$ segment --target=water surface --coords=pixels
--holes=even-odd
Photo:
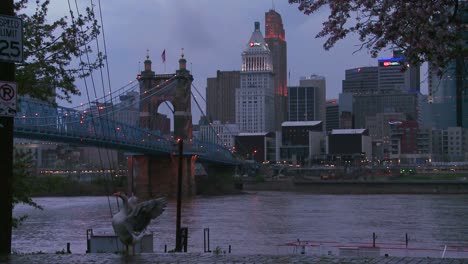
[[[210,246],[212,250],[218,246],[225,251],[230,244],[234,253],[250,254],[255,253],[272,254],[293,252],[295,248],[281,246],[290,241],[304,240],[322,242],[322,251],[332,250],[334,254],[339,246],[361,243],[372,243],[372,232],[377,234],[377,241],[393,255],[402,255],[401,249],[398,253],[393,248],[404,246],[406,232],[409,236],[409,244],[410,248],[427,249],[415,251],[420,255],[439,255],[441,252],[428,249],[443,249],[445,245],[454,246],[462,246],[456,254],[464,254],[461,250],[468,250],[468,195],[325,195],[284,192],[257,192],[241,195],[206,197],[198,197],[183,201],[182,216],[182,226],[189,227],[189,252],[203,252],[203,228],[210,228]],[[43,211],[20,205],[14,211],[15,215],[27,214],[29,217],[19,229],[13,231],[13,250],[17,252],[54,252],[64,249],[69,241],[73,253],[86,253],[86,229],[93,229],[95,234],[113,234],[111,223],[111,213],[117,212],[117,203],[114,197],[47,197],[34,199],[39,204],[45,207]],[[176,201],[170,201],[162,216],[151,222],[148,230],[154,234],[154,252],[162,252],[166,244],[169,250],[175,247]],[[311,247],[307,249],[310,254],[319,247]],[[447,251],[447,255],[455,253]]]

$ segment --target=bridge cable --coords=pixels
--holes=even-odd
[[[89,103],[91,102],[89,94],[89,89],[87,83],[86,78],[83,78],[83,79],[85,86],[87,98]],[[92,72],[89,72],[89,76],[90,76],[94,91],[95,95],[96,98],[98,96],[97,95]],[[71,7],[70,0],[68,0],[68,4],[71,17],[73,25],[74,24],[75,24],[73,12]],[[97,147],[99,160],[100,161],[101,167],[103,167],[103,163],[100,149],[98,148]],[[91,121],[92,125],[94,128],[96,127],[93,113],[91,116]],[[111,206],[109,197],[107,196],[109,208],[111,216],[112,218],[112,208]],[[80,64],[83,64],[82,56],[82,52],[80,50],[79,52]],[[78,5],[76,0],[75,0],[75,4],[77,11],[78,16],[80,16]],[[90,61],[88,53],[86,53],[86,57],[87,59],[88,65],[90,65]],[[82,30],[82,26],[80,24],[80,30]],[[95,136],[96,135],[96,129],[94,129]],[[84,70],[82,69],[84,76]]]
[[[54,115],[41,115],[39,116],[33,116],[34,120],[53,118],[53,120],[49,123],[45,123],[45,121],[41,121],[37,126],[55,126],[57,121],[54,119],[58,116]],[[164,87],[163,89],[159,90],[155,90],[152,88],[150,89],[151,93],[149,93],[143,97],[141,101],[147,100],[148,99],[155,95],[163,94],[165,92],[171,88],[173,83],[170,83],[170,84]],[[61,107],[59,108],[67,111],[67,113],[74,113],[78,115],[83,115],[87,114],[86,110],[77,110],[74,108],[72,108]],[[109,114],[114,112],[109,111],[105,114],[101,113],[101,117],[105,117],[108,113]],[[133,106],[140,102],[135,101],[133,104],[128,104],[128,106]],[[115,114],[119,111],[125,111],[125,109],[119,110],[121,109],[114,110]],[[69,121],[69,125],[75,123],[80,121],[78,120],[76,121],[70,122]],[[49,107],[49,104],[45,105]],[[82,109],[85,106],[81,106]],[[31,100],[33,99],[28,99]],[[56,109],[58,108],[53,108]],[[27,117],[22,117],[25,118]]]
[[[96,106],[98,115],[99,123],[104,122],[101,118],[101,113],[99,107],[99,105],[97,99],[97,92],[95,83],[94,78],[92,72],[90,72],[90,77],[92,84],[93,89],[95,98],[96,98]],[[102,157],[101,148],[97,147],[99,157],[100,161],[101,167],[104,168]],[[93,127],[96,128],[95,117],[92,111],[91,105],[90,104],[91,115]],[[109,166],[113,166],[110,160],[110,150],[106,149],[105,152],[107,154],[107,158]],[[77,12],[78,16],[80,16],[79,8],[76,0],[75,1],[75,5]],[[96,39],[98,54],[100,53],[99,44],[99,38],[97,37]],[[111,218],[113,214],[111,207],[109,197],[108,199]],[[86,53],[86,58],[89,65],[90,65],[90,60],[89,55],[90,54]],[[104,101],[106,101],[106,95],[104,87],[103,86],[103,91]],[[103,84],[102,70],[102,66],[100,66],[101,80]],[[94,13],[94,6],[91,0],[91,5],[93,15]],[[103,126],[101,126],[101,130],[103,134],[105,134],[103,128],[104,130]],[[106,184],[106,192],[109,194],[108,186]],[[82,30],[82,25],[80,25],[80,29]],[[90,99],[88,95],[88,100],[90,103]],[[94,129],[94,130],[96,134],[96,129]]]
[[[110,79],[109,66],[108,62],[107,49],[105,47],[104,53],[105,60],[106,64],[107,75],[110,98],[110,102],[111,114],[110,119],[115,120],[114,110],[114,106],[112,98],[112,89]],[[110,169],[114,164],[114,170],[117,174],[118,170],[118,160],[114,160],[113,155],[111,155],[113,151],[105,147],[108,161]],[[108,106],[106,95],[103,72],[102,67],[99,67],[101,77],[101,81],[102,89],[104,100],[104,109],[107,113],[107,104]],[[99,9],[101,25],[104,47],[106,46],[104,31],[104,27],[103,22],[101,6],[99,0]],[[114,133],[114,138],[117,138],[117,133],[115,129],[111,129],[111,126],[108,125],[107,128],[109,134]],[[99,55],[101,51],[99,43],[99,39],[97,36],[96,41],[96,47]],[[94,4],[93,0],[91,0],[91,10],[94,15]],[[99,117],[101,118],[101,113],[98,108]],[[109,175],[111,181],[113,180],[112,175]],[[117,196],[116,199],[118,201]],[[118,157],[115,158],[118,159]],[[106,187],[107,189],[107,184]],[[115,192],[115,187],[114,190]]]
[[[233,155],[226,146],[223,145],[223,142],[221,138],[218,133],[217,134],[215,130],[210,124],[209,126],[219,141],[221,145],[220,147],[221,147],[230,152],[231,155]],[[194,101],[198,107],[204,117],[206,117],[206,116],[203,110],[200,106],[200,105],[197,100],[195,96],[192,93],[192,99],[193,97]],[[213,142],[216,144],[218,144],[219,143]]]
[[[208,125],[212,130],[221,142],[222,142],[222,139],[217,134],[215,130],[209,121],[208,117],[206,115],[203,111],[198,103],[197,104],[195,97],[194,100],[199,108],[199,109],[202,114],[202,116],[206,118],[207,121],[208,119]],[[194,89],[204,101],[206,105],[206,101],[202,94],[200,93],[194,84],[192,84],[192,85]],[[224,130],[225,128],[230,134],[234,134],[226,124],[222,124]],[[239,154],[230,152],[232,155],[240,159],[242,159],[242,158]],[[244,148],[245,150],[245,146],[243,146]]]
[[[101,4],[99,0],[98,2],[103,41],[104,47],[104,55],[106,66],[107,78],[110,97],[111,114],[110,119],[115,121],[114,109],[114,105],[112,97],[112,88],[110,80],[110,75],[108,59],[107,48],[103,20]],[[118,162],[118,156],[116,156],[116,160],[113,159],[114,155],[110,155],[116,150],[112,151],[106,147],[106,151],[109,165],[110,169],[114,164],[114,170],[116,174],[120,172]],[[100,67],[101,81],[104,100],[104,109],[107,113],[107,108],[108,102],[106,98],[106,94],[103,74],[102,67]],[[109,134],[114,133],[114,138],[117,138],[117,133],[116,129],[111,129],[111,125],[107,125]],[[96,38],[96,45],[98,54],[100,54],[99,38]],[[91,10],[94,15],[94,5],[93,0],[91,0]],[[106,183],[106,189],[108,196],[109,194],[108,185]],[[112,184],[113,179],[111,172],[109,175]],[[119,208],[119,201],[116,196],[117,205]],[[101,118],[101,114],[98,107],[99,118]],[[113,183],[112,185],[114,188],[115,193],[115,187]],[[113,215],[111,209],[111,218]]]

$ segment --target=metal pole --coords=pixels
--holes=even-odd
[[[0,222],[0,255],[7,255],[11,254],[12,222],[12,195],[13,167],[13,131],[14,117],[0,117],[0,152],[3,160],[0,163],[0,170],[2,177],[0,177],[2,184],[0,184],[0,208],[2,208],[2,212],[0,216],[2,219]],[[12,62],[0,62],[0,81],[15,81],[15,64]],[[0,3],[0,14],[5,15],[14,16],[13,0],[2,0]]]
[[[373,234],[373,247],[375,247],[376,235],[374,231]]]
[[[175,252],[182,252],[181,233],[181,210],[182,190],[183,158],[183,139],[179,139],[178,142],[179,155],[178,172],[177,193],[177,205],[176,226],[176,243]]]

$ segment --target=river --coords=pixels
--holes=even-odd
[[[405,232],[409,237],[409,247],[414,249],[410,255],[421,256],[438,256],[447,244],[447,255],[451,254],[455,257],[468,256],[468,195],[324,195],[287,192],[252,192],[246,194],[225,196],[199,197],[183,200],[182,215],[182,225],[189,228],[188,251],[193,252],[203,252],[204,228],[210,228],[210,246],[212,251],[216,246],[226,251],[231,244],[232,253],[249,254],[259,253],[264,254],[293,253],[297,248],[283,245],[288,242],[309,240],[324,245],[319,250],[335,254],[337,247],[345,245],[357,245],[356,242],[372,244],[372,235],[375,231],[377,245],[385,248],[392,255],[409,254],[395,248],[405,247]],[[113,234],[111,223],[111,213],[117,212],[117,203],[114,197],[45,197],[33,199],[45,209],[39,210],[19,204],[14,211],[15,216],[27,214],[28,218],[23,225],[13,231],[12,247],[14,252],[22,253],[39,252],[53,253],[66,248],[66,243],[71,243],[71,253],[86,253],[86,229],[93,229],[95,234]],[[165,244],[170,249],[174,248],[175,240],[176,206],[175,200],[170,200],[164,213],[150,224],[147,230],[154,233],[154,252],[163,252]],[[308,253],[319,249],[310,246]],[[458,246],[457,253],[453,250],[451,246]]]

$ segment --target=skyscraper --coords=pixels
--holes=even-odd
[[[338,129],[340,128],[339,109],[338,100],[336,99],[332,99],[334,100],[327,100],[326,103],[326,130],[327,132],[332,130],[333,129]]]
[[[453,71],[447,72],[442,76],[438,76],[437,69],[431,65],[429,67],[429,88],[428,88],[432,122],[432,127],[439,129],[446,129],[450,127],[457,127],[457,107],[456,98],[457,86],[456,77]]]
[[[397,90],[408,91],[420,91],[420,65],[410,65],[402,54],[398,51],[394,51],[392,58],[380,58],[378,61],[378,88],[381,93],[385,93]],[[402,70],[404,66],[407,66],[406,70]]]
[[[436,128],[445,129],[452,126],[468,128],[468,58],[465,51],[468,49],[468,1],[463,1],[458,1],[458,10],[457,14],[461,23],[459,35],[461,43],[463,43],[462,51],[459,52],[459,55],[452,59],[444,69],[435,68],[430,62],[429,67],[429,99],[432,104],[432,111],[434,115],[434,124]],[[439,77],[439,70],[444,74]]]
[[[211,121],[219,120],[222,124],[229,123],[236,123],[235,110],[235,90],[240,87],[240,71],[221,71],[217,70],[217,76],[213,78],[207,78],[206,98],[207,110],[206,114]]]
[[[347,69],[345,72],[345,80],[342,81],[342,93],[363,94],[368,94],[377,92],[378,88],[378,67],[362,67],[351,69]]]
[[[324,131],[326,124],[326,111],[325,78],[322,76],[312,75],[309,77],[301,77],[300,84],[299,86],[290,86],[288,99],[289,101],[289,121],[322,121]]]
[[[241,79],[240,88],[236,89],[236,122],[239,126],[241,132],[249,132],[253,133],[274,131],[275,126],[274,82],[273,65],[270,51],[264,40],[263,36],[260,30],[260,23],[255,21],[255,28],[245,49],[242,54],[242,67],[240,75]]]
[[[285,32],[284,30],[281,15],[272,9],[265,13],[265,40],[271,52],[273,61],[274,82],[275,92],[275,110],[276,114],[275,121],[275,127],[278,132],[281,128],[281,125],[283,121],[287,120],[287,95],[288,91],[287,84],[287,44],[285,38]]]

